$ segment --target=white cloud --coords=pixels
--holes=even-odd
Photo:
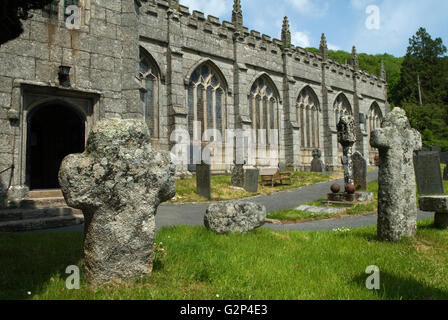
[[[369,5],[377,1],[375,0],[351,0],[351,2],[350,2],[352,7],[358,10],[365,10],[367,7]]]
[[[224,15],[227,13],[232,11],[233,5],[233,0],[180,0],[180,3],[185,6],[189,7],[191,12],[195,10],[203,12],[207,15],[211,15],[219,17]]]
[[[327,1],[297,0],[286,0],[286,2],[290,4],[296,11],[303,15],[310,15],[314,16],[319,17],[325,16],[329,8],[329,4]]]
[[[336,51],[340,50],[342,49],[338,46],[330,43],[327,44],[328,48],[328,49]]]
[[[310,47],[310,41],[308,33],[296,31],[298,32],[292,32],[291,36],[291,40],[294,45],[304,48]]]

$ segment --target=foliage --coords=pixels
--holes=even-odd
[[[2,0],[0,7],[0,28],[2,31],[0,34],[0,45],[1,45],[20,36],[23,31],[23,28],[21,20],[27,20],[30,16],[29,11],[37,9],[41,9],[52,2],[54,0]]]
[[[420,28],[414,36],[409,41],[409,46],[403,62],[400,80],[393,92],[393,103],[397,105],[408,103],[419,103],[418,77],[420,79],[422,100],[424,104],[441,104],[448,105],[448,58],[444,56],[448,49],[444,46],[441,38],[437,38],[433,40],[424,28]]]
[[[400,79],[401,70],[401,66],[403,62],[404,58],[398,58],[386,53],[383,54],[371,55],[363,53],[359,53],[358,57],[360,69],[365,71],[371,74],[380,76],[381,70],[381,62],[384,62],[385,70],[387,75],[388,93],[388,99],[393,100],[392,92],[394,92],[397,85]],[[341,50],[336,51],[332,50],[328,51],[329,58],[340,63],[349,63],[351,55],[352,54]],[[314,48],[308,48],[308,50],[315,52],[319,52],[319,50]]]
[[[441,38],[432,39],[431,35],[427,33],[426,28],[419,28],[415,35],[410,38],[406,56],[399,59],[386,53],[381,55],[370,55],[362,53],[358,55],[360,68],[372,74],[380,75],[381,61],[384,61],[385,69],[387,74],[388,92],[388,99],[392,107],[399,106],[406,110],[411,126],[417,129],[422,135],[424,147],[437,145],[442,147],[443,151],[448,151],[448,64],[447,49]],[[343,63],[350,61],[351,53],[343,51],[335,51],[329,50],[329,57],[334,60]],[[418,78],[420,80],[422,107],[419,106],[419,100]],[[310,48],[310,50],[318,53],[318,49]]]

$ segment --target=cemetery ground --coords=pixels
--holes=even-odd
[[[279,231],[262,228],[246,234],[234,234],[218,235],[202,226],[184,226],[164,227],[157,232],[152,276],[129,283],[119,283],[94,287],[87,285],[84,280],[82,250],[83,232],[26,233],[18,234],[0,233],[0,265],[0,299],[68,299],[81,300],[88,299],[201,300],[218,299],[252,300],[353,299],[382,299],[386,300],[407,299],[448,299],[448,231],[434,228],[434,219],[419,221],[417,236],[394,243],[377,241],[376,225],[357,229],[341,228],[328,231]],[[79,290],[67,290],[65,269],[71,264],[81,268],[81,286]],[[366,268],[373,265],[378,266],[381,278],[380,290],[366,289]],[[369,208],[354,208],[352,214],[361,214],[363,210],[374,211]],[[378,184],[372,181],[369,185],[369,191],[375,192]],[[446,191],[448,191],[448,182],[444,181]],[[310,204],[318,205],[318,201]]]
[[[212,190],[211,191],[211,201],[201,196],[196,193],[196,177],[176,181],[176,195],[170,202],[176,203],[195,202],[223,201],[241,199],[251,197],[258,195],[268,195],[274,193],[298,188],[322,182],[338,179],[343,177],[343,173],[342,171],[335,174],[327,174],[308,172],[293,172],[292,184],[288,185],[287,184],[272,186],[268,185],[266,186],[259,184],[258,193],[252,193],[230,187],[231,175],[222,175],[212,176],[211,181]]]
[[[106,285],[96,288],[85,285],[82,270],[80,290],[67,290],[65,268],[70,265],[82,266],[82,242],[83,236],[82,232],[9,234],[0,234],[0,264],[0,299],[162,299],[199,300],[317,299],[448,299],[448,232],[435,229],[431,220],[420,221],[417,236],[413,239],[405,239],[395,243],[377,241],[375,226],[356,229],[339,229],[331,231],[305,232],[278,232],[262,228],[246,234],[217,235],[203,227],[176,226],[163,228],[156,236],[156,252],[151,276],[131,283]],[[380,268],[380,290],[367,290],[365,269],[372,264]]]
[[[309,221],[333,218],[341,218],[351,216],[369,214],[377,212],[378,196],[378,181],[369,182],[367,192],[372,192],[374,195],[374,200],[367,203],[358,204],[352,207],[347,207],[335,205],[328,206],[321,203],[327,199],[323,198],[309,203],[303,203],[306,205],[321,207],[340,208],[345,208],[347,211],[340,213],[316,213],[296,210],[294,208],[283,210],[271,211],[267,217],[272,220],[275,220],[279,223],[297,223]],[[448,195],[448,181],[443,181],[445,193]],[[441,168],[442,173],[446,165],[442,163]]]

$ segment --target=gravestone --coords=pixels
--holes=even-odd
[[[352,157],[353,161],[353,173],[355,189],[358,190],[367,190],[368,186],[367,171],[367,162],[364,158],[360,152],[355,152]]]
[[[176,194],[174,181],[175,169],[168,154],[152,151],[149,131],[146,122],[135,120],[108,119],[98,122],[89,135],[85,152],[81,154],[69,155],[62,162],[59,173],[59,180],[64,198],[69,206],[82,210],[85,218],[84,234],[84,273],[87,281],[95,285],[118,280],[130,280],[150,274],[154,240],[156,228],[155,221],[155,214],[160,203],[168,200]]]
[[[324,162],[321,159],[322,154],[321,150],[317,149],[314,149],[312,153],[313,159],[311,163],[311,172],[315,172],[320,173],[324,172],[325,168]]]
[[[438,152],[418,152],[414,158],[415,172],[416,176],[418,193],[421,194],[443,194],[444,192],[441,170],[439,154]]]
[[[282,172],[286,170],[286,164],[282,162],[281,161],[278,165],[279,170]]]
[[[378,182],[379,186],[378,197],[378,238],[383,241],[397,241],[404,237],[410,237],[415,236],[417,228],[417,207],[415,174],[413,160],[413,152],[422,148],[422,141],[420,133],[411,127],[408,119],[404,110],[399,108],[395,108],[385,117],[380,129],[377,129],[372,132],[370,142],[372,147],[379,149],[379,167]]]
[[[234,187],[240,188],[244,188],[244,166],[246,163],[245,161],[244,164],[236,164],[234,161],[234,166],[232,172],[231,182],[230,185]]]
[[[196,178],[197,194],[204,197],[208,199],[211,199],[211,174],[210,165],[203,162],[200,164],[196,165]]]
[[[444,164],[448,164],[448,152],[441,152],[440,155],[440,162]]]
[[[447,164],[444,169],[443,176],[443,180],[448,181],[448,164]]]
[[[258,191],[258,184],[259,170],[254,168],[248,168],[246,169],[245,170],[245,182],[244,189],[248,192],[253,193],[257,193]]]

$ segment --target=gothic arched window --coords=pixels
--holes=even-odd
[[[271,82],[267,77],[263,76],[255,81],[251,88],[250,94],[248,98],[249,100],[249,109],[252,121],[252,128],[256,134],[255,141],[256,143],[264,145],[278,144],[278,141],[271,141],[276,136],[272,134],[272,130],[279,130],[278,108],[279,98]],[[265,130],[265,136],[259,136],[259,129]],[[263,141],[259,141],[260,137]]]
[[[302,148],[319,148],[320,146],[319,138],[320,134],[320,113],[319,102],[314,92],[311,88],[307,87],[301,91],[297,100],[297,120],[300,126],[301,134],[301,144]]]
[[[375,101],[370,108],[367,121],[368,125],[368,141],[370,141],[371,132],[375,130],[376,129],[381,127],[381,123],[383,119],[383,116],[381,110],[379,106]],[[372,148],[369,142],[369,148],[370,152],[376,152],[376,149]]]
[[[141,93],[141,99],[143,107],[143,112],[144,118],[150,130],[151,137],[155,138],[159,138],[159,106],[158,102],[159,92],[159,73],[154,61],[143,49],[140,52],[140,78],[142,82],[142,87],[144,88]]]
[[[341,116],[344,115],[351,115],[352,113],[351,105],[345,95],[341,93],[337,98],[335,101],[334,105],[335,121],[336,127],[339,122]]]
[[[225,114],[226,98],[226,93],[227,89],[224,81],[218,74],[209,64],[205,63],[196,69],[191,76],[188,88],[188,123],[190,135],[192,138],[197,136],[193,132],[193,122],[200,122],[201,128],[201,137],[196,137],[200,140],[206,130],[217,130],[221,135],[222,142],[224,139],[224,131],[226,128],[226,118]]]

